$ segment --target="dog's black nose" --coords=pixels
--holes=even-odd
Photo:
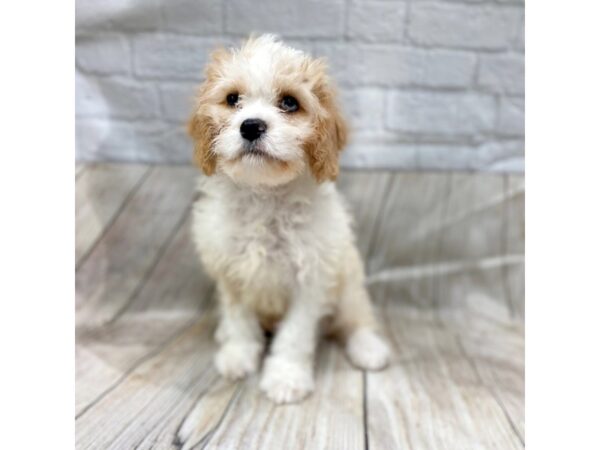
[[[262,120],[253,118],[244,120],[240,128],[240,132],[243,138],[251,142],[257,139],[265,132],[267,128],[267,124]]]

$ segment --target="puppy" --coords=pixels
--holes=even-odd
[[[205,269],[216,280],[221,315],[215,338],[221,346],[215,358],[216,369],[226,378],[238,379],[258,370],[265,350],[265,329],[274,333],[269,354],[265,359],[260,387],[270,399],[278,403],[300,401],[314,389],[313,360],[319,336],[324,332],[339,338],[353,364],[361,369],[374,370],[383,368],[388,362],[389,348],[376,332],[376,323],[364,281],[363,265],[354,243],[350,217],[333,182],[338,172],[338,157],[346,142],[346,125],[337,105],[335,92],[323,61],[286,46],[271,35],[249,39],[239,50],[215,50],[205,72],[205,80],[200,88],[188,130],[194,141],[194,160],[206,175],[198,182],[202,197],[194,206],[193,237]]]

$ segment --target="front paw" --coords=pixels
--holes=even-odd
[[[258,370],[262,349],[262,345],[251,343],[228,342],[221,346],[215,357],[215,365],[218,371],[223,377],[234,380],[242,378]]]
[[[312,368],[309,363],[304,363],[278,356],[269,356],[266,361],[263,375],[260,384],[260,389],[274,402],[280,404],[297,402],[303,399],[314,390],[314,381],[312,372]]]
[[[389,363],[390,353],[388,346],[372,329],[363,328],[354,332],[348,339],[346,346],[346,351],[348,356],[354,365],[361,369],[370,370],[379,370],[384,368]]]

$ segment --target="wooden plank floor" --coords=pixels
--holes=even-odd
[[[511,175],[438,173],[344,172],[338,183],[355,215],[359,248],[366,261],[368,286],[394,354],[390,368],[380,373],[366,373],[353,369],[337,346],[325,341],[319,349],[316,368],[317,390],[308,400],[297,405],[275,406],[257,391],[258,376],[234,384],[220,379],[212,364],[216,319],[213,283],[202,273],[189,237],[190,215],[196,171],[191,167],[105,164],[78,165],[76,172],[76,441],[78,449],[460,449],[507,449],[524,448],[524,177]]]

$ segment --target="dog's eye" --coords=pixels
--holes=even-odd
[[[230,106],[234,106],[238,103],[239,97],[238,93],[231,93],[227,95],[226,100],[227,104]]]
[[[288,112],[294,112],[298,110],[299,108],[299,104],[297,100],[293,97],[288,95],[282,98],[280,103],[280,107],[283,111]]]

